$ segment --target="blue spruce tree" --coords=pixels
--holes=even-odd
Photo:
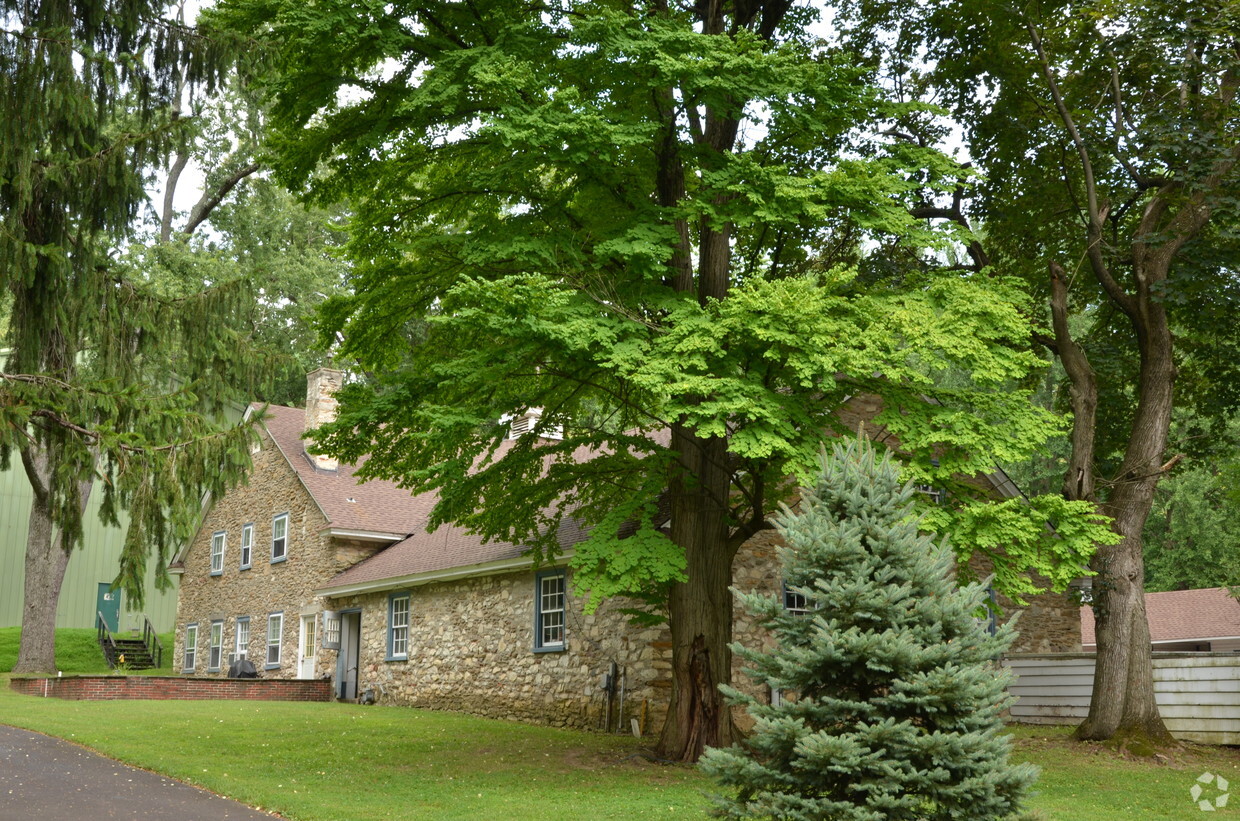
[[[785,509],[778,525],[787,546],[781,552],[787,588],[805,599],[808,614],[788,613],[780,596],[742,595],[742,602],[776,634],[779,648],[767,654],[735,645],[732,649],[749,663],[751,676],[790,696],[774,706],[728,687],[730,701],[745,706],[757,724],[743,746],[708,750],[701,767],[730,790],[730,797],[717,797],[717,814],[723,817],[865,821],[965,819],[976,821],[1017,817],[1022,796],[1037,776],[1032,765],[1012,765],[1000,715],[1010,701],[1005,691],[1008,676],[993,663],[1015,637],[1010,624],[991,634],[977,618],[987,598],[984,583],[958,588],[953,579],[953,555],[945,540],[937,545],[917,528],[911,485],[902,483],[888,455],[878,460],[868,442],[852,442],[824,455],[815,488],[803,490],[799,513]]]

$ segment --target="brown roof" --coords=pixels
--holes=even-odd
[[[301,435],[304,431],[305,411],[279,406],[268,406],[263,422],[273,439],[323,512],[332,528],[383,533],[410,534],[424,527],[435,500],[431,495],[414,496],[389,480],[371,480],[362,482],[355,477],[353,466],[342,463],[335,472],[316,468],[305,453]]]
[[[1152,642],[1182,641],[1211,638],[1240,637],[1240,603],[1224,588],[1202,589],[1144,594]],[[1092,607],[1081,607],[1082,644],[1088,646],[1096,645],[1095,624]]]
[[[412,494],[391,481],[374,479],[362,482],[355,475],[355,466],[342,463],[336,471],[318,470],[305,453],[302,437],[306,417],[303,410],[269,405],[264,422],[271,435],[329,521],[331,528],[409,535],[326,582],[325,588],[371,583],[423,573],[483,564],[522,557],[526,548],[507,542],[484,543],[480,537],[457,525],[443,525],[431,534],[425,530],[438,495],[432,493]],[[585,532],[576,521],[565,521],[558,536],[561,547],[566,549],[585,538]],[[574,458],[589,459],[589,451],[580,448]],[[501,454],[515,443],[504,441],[499,448]]]

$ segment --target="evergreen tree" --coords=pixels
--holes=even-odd
[[[8,311],[2,344],[8,347],[0,377],[0,464],[17,454],[34,491],[26,546],[23,632],[15,673],[55,670],[54,625],[60,588],[71,551],[81,540],[83,511],[94,488],[102,489],[104,522],[116,524],[118,511],[127,509],[130,521],[116,582],[139,608],[149,555],[161,579],[169,549],[191,529],[203,492],[218,492],[241,477],[249,461],[245,430],[223,430],[216,422],[226,402],[244,397],[246,383],[262,369],[246,347],[244,317],[253,301],[243,283],[153,282],[112,258],[145,200],[144,175],[174,149],[184,126],[173,114],[174,102],[187,86],[211,87],[225,68],[224,48],[163,14],[166,6],[156,0],[0,0],[0,291]]]
[[[773,706],[728,687],[730,701],[745,706],[758,724],[744,747],[708,750],[702,768],[738,794],[719,800],[718,814],[731,818],[830,819],[865,821],[1011,818],[1036,773],[1030,765],[1010,765],[1010,741],[1001,734],[1007,676],[995,670],[992,661],[1009,646],[1015,631],[1009,622],[992,635],[975,617],[986,601],[985,583],[956,587],[951,549],[918,531],[911,484],[903,484],[888,454],[878,461],[870,444],[859,441],[825,455],[814,488],[803,490],[799,514],[785,510],[779,528],[788,546],[781,551],[787,588],[805,599],[810,615],[786,611],[782,598],[753,594],[739,597],[776,633],[779,647],[769,655],[737,645],[733,649],[752,665],[751,675],[790,697]]]

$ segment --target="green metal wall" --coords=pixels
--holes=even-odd
[[[93,628],[95,624],[96,602],[99,582],[110,583],[116,576],[124,530],[102,526],[97,514],[102,494],[93,493],[87,513],[83,544],[71,556],[57,609],[57,627]],[[24,551],[32,491],[18,460],[14,457],[11,469],[0,473],[0,627],[20,626],[23,605]],[[175,587],[165,592],[156,591],[152,579],[147,579],[145,613],[159,632],[171,631],[174,625],[177,596]],[[120,627],[124,630],[142,626],[141,613],[130,610],[127,602],[122,599]]]

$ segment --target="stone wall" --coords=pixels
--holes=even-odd
[[[330,701],[332,685],[326,681],[301,681],[141,676],[70,676],[53,678],[14,678],[9,688],[24,695],[77,700],[249,700],[274,701]]]
[[[660,728],[670,687],[670,667],[659,647],[662,629],[629,627],[618,602],[607,603],[592,614],[585,614],[582,599],[568,596],[565,650],[538,653],[533,649],[535,573],[527,571],[422,585],[411,589],[408,660],[387,661],[388,600],[392,591],[331,599],[332,610],[361,608],[361,649],[359,659],[359,694],[371,689],[379,702],[468,712],[483,716],[586,729],[630,728],[630,719],[637,718],[643,733]],[[602,681],[615,664],[615,687],[609,693]]]
[[[237,618],[251,619],[247,655],[265,678],[296,678],[301,615],[318,614],[324,607],[313,591],[340,569],[330,537],[321,534],[328,523],[282,454],[264,430],[260,451],[254,455],[254,467],[247,484],[231,490],[226,504],[214,504],[184,557],[177,614],[173,669],[183,672],[186,625],[198,624],[195,675],[226,675],[229,655],[235,651]],[[268,616],[278,611],[284,615],[279,669],[266,669]],[[271,562],[272,518],[283,513],[289,514],[286,560]],[[208,672],[211,622],[223,620],[223,645],[220,672]],[[221,529],[228,533],[221,576],[210,574],[211,535]],[[248,523],[255,525],[251,568],[240,570],[241,527]],[[335,666],[334,654],[318,649],[315,678],[331,673]]]

